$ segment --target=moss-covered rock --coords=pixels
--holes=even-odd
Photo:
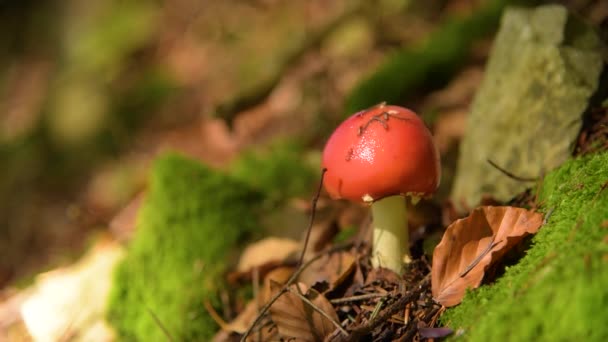
[[[505,11],[486,70],[483,82],[475,97],[467,123],[467,133],[462,142],[451,198],[460,210],[476,206],[486,194],[500,201],[506,201],[527,188],[530,184],[507,176],[486,162],[491,160],[501,167],[520,177],[536,177],[555,168],[568,159],[581,127],[584,113],[593,95],[597,91],[603,67],[602,52],[602,43],[593,28],[569,13],[565,7],[554,5],[547,5],[531,9],[511,8]]]
[[[138,216],[137,233],[130,247],[126,259],[117,270],[110,301],[109,318],[123,341],[161,341],[167,339],[155,317],[177,341],[207,341],[216,330],[215,324],[203,306],[204,301],[217,302],[216,292],[223,284],[222,277],[230,251],[243,236],[257,227],[255,208],[261,197],[247,185],[226,175],[209,169],[196,162],[171,154],[157,160],[154,168],[147,197]]]
[[[442,320],[444,324],[456,330],[463,329],[465,339],[472,341],[580,341],[608,341],[608,335],[608,263],[608,190],[608,152],[569,161],[544,179],[540,193],[540,200],[546,211],[551,213],[547,223],[532,240],[532,246],[519,263],[507,269],[504,275],[494,285],[482,287],[468,293],[460,305],[447,311]]]

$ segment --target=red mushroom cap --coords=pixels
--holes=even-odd
[[[338,126],[327,142],[323,153],[322,164],[326,171],[324,178],[324,186],[333,199],[346,199],[357,202],[372,202],[388,196],[397,195],[408,195],[425,197],[433,193],[439,185],[440,175],[439,155],[430,132],[418,115],[406,108],[381,104],[375,107],[354,114]]]

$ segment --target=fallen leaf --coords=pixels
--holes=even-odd
[[[467,289],[478,287],[482,280],[486,269],[502,257],[508,250],[521,241],[525,235],[536,233],[542,224],[543,218],[542,214],[526,210],[521,208],[484,206],[477,208],[466,218],[458,220],[448,227],[441,241],[434,251],[432,269],[432,291],[434,299],[446,307],[454,306],[460,303]]]
[[[125,255],[124,247],[104,235],[83,258],[73,265],[63,268],[59,268],[37,276],[35,284],[31,288],[27,297],[23,301],[20,308],[21,315],[29,333],[35,341],[57,341],[64,340],[68,336],[90,336],[82,340],[93,341],[108,341],[113,340],[113,331],[105,321],[106,309],[112,282],[112,277],[115,266]]]
[[[20,313],[20,308],[24,300],[28,298],[31,294],[32,290],[28,288],[20,290],[15,288],[5,288],[0,291],[0,341],[31,341],[32,337],[29,333]]]
[[[294,264],[299,253],[301,244],[293,239],[270,237],[249,245],[241,255],[236,270],[229,272],[226,277],[230,284],[236,284],[253,281],[254,275],[261,279],[265,277],[274,270],[290,264]]]
[[[237,154],[241,147],[239,140],[230,130],[227,124],[223,120],[204,117],[198,121],[191,124],[178,127],[163,134],[160,138],[158,150],[173,150],[178,151],[202,161],[211,166],[221,168],[229,164]]]
[[[294,255],[300,248],[300,242],[291,239],[272,237],[268,237],[249,245],[244,251],[241,256],[237,268],[238,271],[249,271],[255,267],[260,267],[266,264],[276,262],[282,262],[290,256]]]
[[[243,334],[257,317],[259,313],[258,307],[254,300],[251,300],[246,306],[236,319],[229,323],[220,326],[222,327],[211,340],[213,342],[228,342],[235,341],[234,333]],[[279,339],[276,336],[278,332],[273,325],[266,325],[260,324],[257,328],[252,331],[246,339],[247,342],[268,341],[275,341]]]
[[[251,300],[239,314],[235,319],[228,323],[219,324],[222,331],[233,332],[241,334],[245,332],[255,319],[259,313],[258,306],[255,300]]]
[[[109,223],[109,228],[114,237],[121,242],[125,242],[130,240],[135,232],[137,216],[145,195],[145,191],[141,191],[122,209],[118,213]]]
[[[355,256],[349,251],[341,251],[325,255],[318,260],[309,265],[301,274],[298,279],[303,283],[313,285],[320,282],[327,282],[329,287],[326,291],[330,291],[341,285],[354,270],[355,270],[356,260]]]
[[[335,330],[335,327],[330,320],[314,309],[293,292],[290,291],[283,294],[270,308],[271,318],[276,325],[281,336],[286,340],[305,341],[321,341]],[[317,308],[325,313],[335,321],[339,320],[331,303],[321,294],[312,289],[308,289],[303,283],[298,283],[290,286],[293,291],[304,294]],[[275,288],[276,291],[281,290],[278,284]]]
[[[403,280],[400,275],[393,271],[389,269],[385,268],[373,268],[368,274],[364,284],[368,284],[367,285],[375,283],[373,282],[384,283],[390,283],[397,284],[402,282]]]
[[[273,285],[282,285],[286,283],[292,275],[296,268],[283,266],[276,268],[271,271],[264,277],[261,301],[258,302],[260,307],[262,307],[264,303],[268,302],[271,298],[273,294]]]
[[[264,278],[263,283],[263,288],[254,298],[250,300],[242,311],[232,321],[225,323],[220,319],[215,321],[220,325],[221,329],[213,339],[214,342],[231,341],[230,334],[233,333],[243,334],[252,324],[259,314],[259,309],[263,307],[265,303],[269,301],[272,296],[272,284],[277,284],[281,285],[287,282],[295,270],[293,267],[278,267],[268,272]],[[254,329],[246,341],[259,341],[277,340],[273,338],[276,333],[276,329],[268,329],[268,327],[260,325],[259,329]]]

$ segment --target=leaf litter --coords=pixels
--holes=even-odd
[[[488,267],[502,258],[506,252],[520,242],[526,235],[536,233],[543,223],[543,215],[539,213],[520,208],[483,206],[476,209],[466,218],[455,221],[447,229],[441,241],[434,250],[432,272],[432,285],[433,296],[436,301],[447,307],[453,306],[460,303],[467,289],[478,287],[481,283]]]
[[[254,283],[254,297],[232,322],[220,324],[222,328],[213,341],[269,341],[274,340],[321,341],[395,340],[404,341],[443,337],[453,333],[448,327],[441,327],[438,321],[445,308],[459,303],[467,289],[479,286],[489,266],[499,261],[506,252],[520,242],[524,236],[535,233],[543,223],[542,214],[515,207],[482,206],[476,209],[466,218],[457,220],[448,227],[434,254],[432,267],[424,254],[416,257],[401,276],[387,269],[372,269],[369,256],[369,246],[366,239],[352,238],[341,246],[328,239],[297,268],[293,254],[280,260],[269,256],[265,262],[243,271],[253,275],[246,277],[233,277],[233,286]],[[273,255],[272,248],[263,248],[264,240],[256,253]],[[262,288],[256,291],[257,283],[262,283]],[[338,221],[340,214],[331,216]]]
[[[280,297],[270,308],[270,314],[273,321],[277,326],[278,331],[281,336],[289,340],[306,341],[317,341],[332,333],[336,328],[341,326],[337,323],[338,316],[331,303],[320,293],[302,283],[298,283],[289,286],[289,291]],[[278,284],[273,284],[274,290],[279,291],[281,286]]]

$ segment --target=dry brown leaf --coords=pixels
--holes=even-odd
[[[145,196],[146,191],[141,191],[123,208],[118,213],[109,223],[109,228],[114,237],[121,242],[129,241],[135,232],[137,215]]]
[[[178,151],[202,161],[211,166],[220,168],[225,167],[231,162],[240,150],[241,146],[239,139],[233,134],[224,120],[204,117],[199,120],[188,125],[184,125],[163,133],[158,139],[158,151],[173,150]]]
[[[377,281],[380,282],[384,282],[396,284],[401,283],[403,280],[400,275],[393,271],[389,269],[385,268],[373,268],[368,274],[364,284],[369,285]]]
[[[328,291],[338,287],[355,270],[356,262],[356,257],[350,251],[341,251],[325,255],[308,266],[301,274],[298,279],[303,283],[313,285],[320,282],[327,282],[329,286]]]
[[[270,308],[270,312],[272,320],[277,326],[280,335],[285,339],[299,341],[321,341],[336,329],[332,322],[310,306],[294,293],[290,291],[283,294]],[[322,295],[317,292],[313,289],[309,289],[302,283],[298,283],[290,286],[293,291],[298,291],[303,294],[319,309],[325,313],[335,321],[338,320],[337,314],[329,301]],[[279,291],[281,286],[277,286],[274,290]]]
[[[229,323],[224,324],[220,324],[221,328],[212,339],[212,342],[223,342],[234,341],[233,333],[244,334],[257,317],[259,313],[259,309],[255,300],[251,300],[243,310],[234,320]],[[277,340],[276,336],[277,332],[273,325],[261,325],[254,329],[247,338],[246,341],[250,342],[265,341],[273,341]]]
[[[274,237],[267,237],[248,246],[241,255],[237,268],[238,271],[248,271],[255,267],[260,267],[266,264],[276,262],[282,262],[290,256],[295,254],[299,250],[300,246],[299,242],[291,239]]]
[[[488,266],[500,259],[508,250],[519,242],[525,235],[536,233],[542,224],[543,218],[542,214],[526,210],[521,208],[484,206],[477,208],[466,218],[455,221],[447,229],[441,241],[434,250],[432,270],[432,290],[434,299],[446,307],[454,306],[460,303],[467,289],[479,287]]]
[[[259,241],[248,246],[242,254],[237,266],[237,270],[227,273],[227,279],[230,284],[234,284],[253,281],[254,279],[254,272],[257,272],[256,276],[260,278],[266,277],[268,273],[287,264],[294,261],[298,254],[300,247],[300,243],[294,240],[286,238],[281,238],[271,237]]]
[[[261,301],[258,302],[260,307],[262,307],[264,303],[268,302],[272,298],[273,292],[273,285],[279,284],[282,285],[286,283],[292,275],[296,268],[284,266],[273,269],[264,278],[263,284],[263,288],[261,294]]]
[[[242,334],[246,332],[259,314],[259,309],[263,307],[265,303],[269,301],[272,296],[272,284],[285,284],[294,272],[294,267],[278,267],[268,272],[265,276],[263,282],[263,289],[251,300],[247,304],[243,310],[232,321],[225,323],[220,319],[215,321],[220,325],[221,329],[213,338],[213,342],[232,341],[229,334],[234,333]],[[270,327],[260,325],[259,329],[255,329],[248,338],[247,341],[260,341],[277,340],[273,338],[276,333],[276,329],[267,329]]]
[[[84,336],[83,340],[90,341],[92,335],[97,334],[97,341],[113,340],[113,331],[105,321],[104,313],[112,285],[112,275],[116,265],[124,258],[125,248],[108,236],[102,236],[79,261],[72,265],[52,270],[38,275],[35,283],[30,288],[20,307],[21,317],[34,341],[51,341],[72,340],[65,336]],[[0,331],[0,341],[3,335]]]

